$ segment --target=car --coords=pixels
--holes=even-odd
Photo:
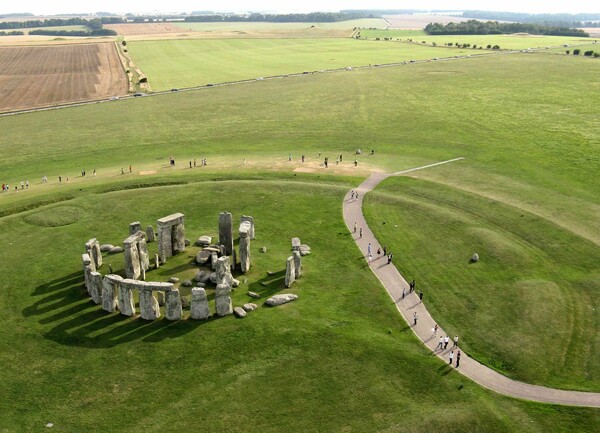
[[[440,58],[436,57],[432,59],[435,61],[440,60],[438,59]]]
[[[257,77],[256,80],[264,80],[264,78],[262,77]]]
[[[211,83],[210,83],[205,86],[209,87],[213,87],[215,85]]]
[[[132,96],[136,97],[140,97],[145,96],[141,93],[139,92],[137,92]]]
[[[349,66],[344,69],[349,71],[352,70],[352,67]]]
[[[417,61],[413,59],[412,60],[411,58],[410,63],[414,63]]]
[[[177,92],[180,90],[177,88],[173,88],[172,87],[171,92]]]
[[[375,67],[379,67],[381,65],[379,64],[374,64]]]
[[[114,96],[110,98],[111,101],[118,100],[119,100],[119,97],[118,96]]]

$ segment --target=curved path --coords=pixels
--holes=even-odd
[[[353,236],[363,255],[367,258],[368,243],[372,243],[373,259],[371,265],[372,270],[384,286],[394,302],[397,308],[419,339],[433,352],[447,363],[449,353],[453,344],[451,340],[446,350],[435,350],[440,336],[447,335],[442,328],[438,329],[437,336],[433,337],[432,332],[435,322],[419,299],[416,293],[408,293],[408,284],[394,265],[387,265],[387,259],[377,257],[375,251],[380,244],[374,236],[367,224],[362,212],[362,203],[364,195],[375,188],[380,182],[391,176],[455,161],[462,158],[452,160],[391,174],[374,173],[353,191],[359,193],[359,199],[351,198],[351,191],[345,196],[343,206],[343,215],[346,224],[352,233],[355,224],[362,229],[362,237],[359,237],[359,229]],[[506,377],[462,353],[460,365],[456,370],[480,385],[502,394],[513,397],[540,402],[565,405],[593,407],[600,407],[600,393],[595,393],[561,390],[523,383]],[[417,325],[413,327],[413,315],[416,311],[418,315]],[[403,288],[407,295],[402,299]]]

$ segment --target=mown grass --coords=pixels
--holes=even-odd
[[[450,52],[446,49],[404,44],[384,44],[373,41],[358,41],[351,39],[231,39],[209,40],[205,39],[185,40],[131,41],[128,46],[133,59],[148,78],[153,90],[164,90],[176,87],[185,87],[279,75],[374,64],[390,63],[460,54],[459,50]]]
[[[419,287],[425,294],[429,311],[448,333],[461,335],[464,349],[477,359],[516,379],[559,387],[600,390],[600,360],[592,354],[600,351],[599,322],[596,311],[600,309],[600,254],[596,245],[535,215],[499,202],[429,182],[408,178],[392,178],[366,197],[365,213],[377,237],[395,253],[395,263],[407,279],[416,278]],[[479,263],[468,262],[473,253],[479,253]]]
[[[414,33],[409,31],[389,29],[387,30],[370,30],[366,29],[361,31],[361,37],[376,38],[399,38],[402,40],[413,39],[414,42],[420,42],[425,41],[428,45],[434,42],[439,46],[451,43],[467,44],[487,47],[487,45],[499,45],[501,49],[516,49],[539,48],[561,46],[565,44],[574,45],[593,43],[593,38],[566,37],[558,36],[526,35],[515,34],[513,35],[428,35],[423,32]]]
[[[400,319],[386,294],[368,271],[342,221],[339,205],[350,184],[335,186],[276,181],[223,181],[83,195],[71,201],[68,206],[80,209],[79,219],[66,227],[40,227],[27,220],[28,213],[2,219],[0,262],[13,264],[13,272],[0,274],[1,304],[0,353],[3,369],[0,381],[5,397],[0,403],[0,428],[9,431],[37,431],[49,422],[62,431],[178,431],[192,428],[213,431],[427,431],[444,429],[453,432],[485,430],[543,432],[551,430],[594,431],[600,426],[599,411],[525,403],[498,396],[482,389],[452,371],[425,350]],[[145,225],[174,210],[186,213],[186,235],[216,234],[218,211],[228,209],[237,219],[242,212],[255,216],[257,239],[252,245],[253,269],[233,295],[236,306],[251,299],[244,294],[249,288],[265,295],[285,291],[299,294],[299,301],[273,309],[262,307],[243,320],[228,317],[202,322],[150,322],[103,312],[88,299],[83,287],[79,260],[83,243],[91,236],[117,245],[127,234],[127,223],[138,219]],[[310,245],[314,254],[304,259],[304,276],[290,289],[282,290],[282,268],[294,234]],[[190,250],[148,275],[163,280],[187,267],[194,252]],[[111,262],[118,271],[121,255],[106,256],[102,272]],[[46,211],[56,215],[64,205],[52,205]],[[260,246],[268,246],[267,254],[257,253]]]

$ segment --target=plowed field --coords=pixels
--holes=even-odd
[[[127,94],[128,82],[119,60],[115,47],[112,43],[33,47],[0,47],[0,111],[50,106],[55,104],[88,100]]]
[[[137,35],[141,35],[173,33],[180,33],[185,31],[181,28],[168,23],[134,23],[132,24],[108,24],[103,26],[104,28],[114,30],[117,34],[126,36]]]

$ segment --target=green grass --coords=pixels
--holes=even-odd
[[[452,335],[460,334],[463,348],[472,356],[514,378],[552,386],[594,390],[600,389],[600,359],[592,355],[600,350],[600,321],[595,311],[600,310],[600,253],[596,245],[535,215],[502,203],[430,182],[407,178],[395,178],[387,181],[366,198],[365,212],[377,238],[395,253],[395,263],[407,279],[417,278],[419,289],[424,291],[428,309],[444,329]],[[481,262],[470,264],[469,259],[477,251]]]
[[[215,431],[388,431],[477,430],[546,432],[550,429],[596,430],[600,424],[599,411],[564,408],[519,402],[487,392],[447,368],[444,363],[429,355],[401,320],[386,294],[359,259],[359,253],[341,220],[340,201],[353,182],[338,186],[316,185],[308,179],[289,177],[292,181],[224,181],[83,195],[69,202],[68,207],[80,209],[79,219],[66,227],[38,227],[20,215],[4,218],[0,244],[9,246],[15,238],[23,245],[33,245],[44,239],[45,248],[2,248],[0,261],[18,266],[20,271],[0,274],[0,289],[6,294],[0,307],[4,322],[0,330],[0,359],[4,368],[0,380],[5,397],[0,404],[0,428],[9,431],[33,431],[52,421],[60,431],[149,431],[144,413],[152,415],[152,431],[179,431],[191,428]],[[229,209],[237,219],[242,212],[254,215],[258,239],[252,243],[253,267],[247,281],[232,295],[236,306],[251,299],[244,294],[249,288],[266,295],[279,292],[298,293],[300,300],[276,309],[260,308],[242,321],[229,317],[202,322],[188,320],[174,324],[163,319],[152,323],[103,312],[89,301],[83,289],[79,259],[83,243],[91,236],[117,245],[126,235],[129,221],[140,219],[144,226],[175,210],[186,213],[186,235],[216,234],[218,210]],[[296,234],[311,246],[314,254],[304,259],[304,276],[290,289],[282,289],[282,266],[289,252],[289,239]],[[147,276],[162,281],[188,267],[194,250],[190,249]],[[118,271],[123,255],[106,256],[104,268],[111,262]],[[62,205],[53,205],[47,211],[69,211]],[[265,255],[256,251],[263,245],[269,249]]]
[[[219,31],[270,30],[278,30],[282,31],[289,30],[304,29],[314,27],[325,29],[347,29],[351,30],[356,27],[381,28],[386,27],[386,22],[381,19],[361,19],[357,20],[350,20],[337,22],[323,23],[291,22],[289,23],[263,22],[186,22],[172,23],[185,30],[189,30],[206,32]]]
[[[63,26],[51,27],[47,27],[27,28],[19,29],[17,30],[22,31],[27,35],[30,31],[37,30],[60,31],[90,31],[90,28],[86,26],[80,25],[74,25],[72,26]]]
[[[64,431],[147,431],[150,415],[153,430],[276,431],[599,431],[600,411],[524,403],[492,394],[451,372],[412,336],[375,278],[365,270],[341,220],[342,195],[372,169],[397,171],[463,155],[465,160],[411,174],[418,179],[390,180],[369,200],[375,231],[394,248],[399,269],[426,291],[426,304],[444,327],[459,334],[470,353],[490,365],[527,381],[569,388],[598,390],[598,247],[600,240],[599,86],[596,61],[572,56],[549,55],[545,53],[500,55],[292,77],[0,118],[1,182],[31,181],[29,190],[0,194],[0,315],[1,388],[6,394],[0,405],[0,431],[33,431],[52,421]],[[289,251],[289,237],[297,235],[315,251],[305,262],[307,275],[292,289],[301,299],[280,309],[261,309],[244,320],[226,318],[202,323],[149,323],[105,314],[89,302],[82,288],[80,256],[89,237],[118,244],[127,236],[128,223],[140,219],[144,226],[171,212],[184,211],[189,238],[214,233],[219,210],[255,216],[259,238],[252,247],[268,246],[268,254],[256,254],[247,286],[265,292],[280,290],[280,280],[267,277],[266,271],[280,272]],[[157,273],[189,275],[189,257],[180,255]],[[324,169],[321,158],[342,153],[344,163]],[[375,156],[358,155],[358,168],[351,163],[355,149],[375,149]],[[207,168],[187,169],[189,159],[207,157]],[[464,268],[475,248],[483,257],[478,265]],[[234,293],[235,304],[246,301],[244,286]],[[381,217],[393,222],[384,227],[376,224]],[[121,267],[120,256],[105,261]],[[175,169],[168,166],[169,155],[176,159]],[[41,175],[48,175],[50,183],[40,184]]]
[[[563,37],[559,36],[541,36],[533,35],[529,36],[517,35],[447,35],[428,35],[423,32],[414,33],[403,30],[361,30],[361,37],[375,38],[378,37],[382,38],[386,37],[405,40],[411,38],[416,42],[420,42],[424,41],[429,44],[434,42],[439,46],[449,43],[457,43],[462,44],[466,43],[479,46],[498,45],[503,49],[513,49],[544,48],[547,46],[561,46],[565,44],[589,44],[593,42],[592,38]]]
[[[399,62],[415,59],[427,59],[465,53],[470,50],[451,51],[442,48],[422,47],[406,44],[386,44],[373,41],[358,41],[350,39],[328,39],[246,39],[134,41],[127,45],[134,61],[146,75],[153,90],[164,90],[176,87],[185,87],[248,79],[267,76],[346,67]]]

